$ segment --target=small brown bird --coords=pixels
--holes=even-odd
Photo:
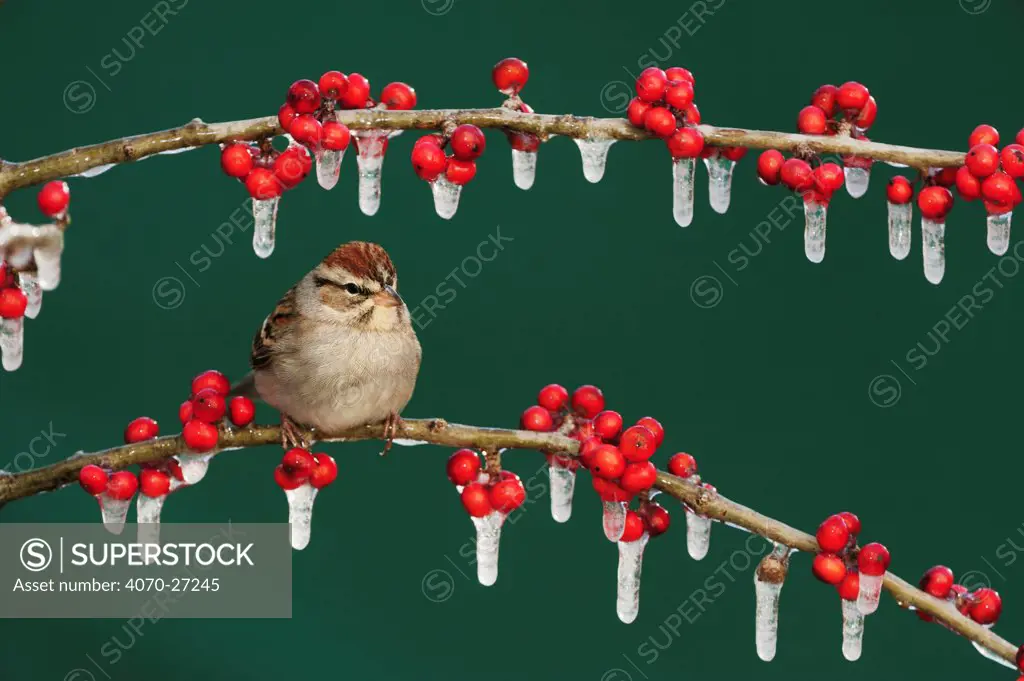
[[[250,360],[252,371],[233,392],[258,397],[281,412],[282,444],[286,447],[309,446],[313,432],[331,435],[356,426],[385,421],[389,447],[401,412],[413,394],[421,358],[421,348],[411,324],[409,311],[399,294],[395,267],[383,247],[369,242],[351,242],[338,247],[284,295],[254,338]]]

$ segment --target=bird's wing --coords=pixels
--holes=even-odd
[[[271,364],[275,348],[281,337],[297,319],[296,294],[294,286],[280,300],[274,310],[265,320],[260,330],[256,335],[253,342],[250,360],[251,367],[255,370],[267,369]]]

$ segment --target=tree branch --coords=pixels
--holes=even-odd
[[[81,173],[100,166],[136,161],[153,155],[205,145],[244,140],[258,140],[283,133],[275,116],[254,119],[208,124],[196,119],[183,126],[164,131],[121,138],[98,144],[78,148],[20,163],[1,163],[0,168],[0,199],[14,190]],[[597,118],[568,115],[526,114],[499,107],[491,109],[394,111],[367,109],[337,111],[337,119],[353,130],[369,128],[439,130],[447,123],[456,124],[470,123],[482,128],[496,128],[533,134],[544,139],[556,135],[578,138],[589,137],[636,141],[653,139],[648,133],[619,118]],[[700,125],[700,129],[708,144],[786,151],[802,150],[825,154],[853,155],[906,165],[919,169],[962,165],[964,154],[960,152],[914,148],[836,136],[818,136]]]
[[[180,436],[167,436],[141,443],[116,447],[90,454],[78,455],[55,464],[15,475],[0,475],[0,505],[78,481],[78,470],[91,463],[110,469],[122,469],[134,464],[150,463],[189,451]],[[447,423],[442,419],[410,419],[399,422],[394,438],[452,447],[470,447],[478,450],[533,449],[576,456],[580,442],[561,434],[489,428]],[[807,553],[817,553],[819,549],[814,537],[755,511],[690,481],[659,471],[655,487],[682,502],[702,515],[739,527],[774,541]],[[930,596],[892,573],[887,571],[882,585],[902,607],[913,607],[928,614],[962,636],[987,648],[1011,664],[1015,664],[1016,646],[961,614],[949,603]],[[218,451],[279,444],[281,435],[279,426],[256,425],[241,429],[221,427]],[[327,442],[385,439],[385,425],[381,423],[354,428],[322,440]]]

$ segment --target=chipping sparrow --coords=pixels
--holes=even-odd
[[[387,421],[388,447],[400,414],[412,395],[421,360],[421,348],[410,322],[409,311],[398,293],[395,267],[383,247],[369,242],[351,242],[338,247],[284,295],[254,338],[250,362],[253,370],[232,392],[261,398],[281,413],[283,446],[287,447],[311,445],[310,430],[330,435],[359,425]]]

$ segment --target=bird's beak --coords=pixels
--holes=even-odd
[[[396,290],[390,286],[384,286],[383,290],[374,295],[374,300],[376,305],[384,307],[397,307],[404,304],[403,300]]]

